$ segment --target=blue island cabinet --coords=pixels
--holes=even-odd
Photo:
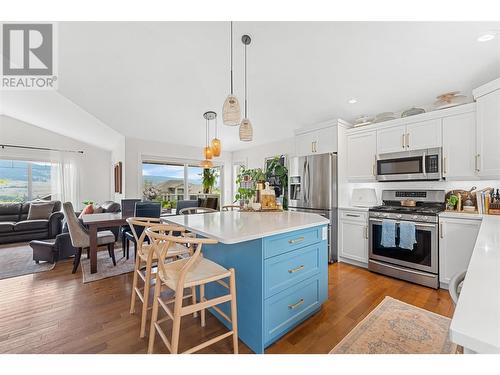
[[[264,349],[320,309],[327,296],[328,284],[327,226],[322,225],[238,243],[209,245],[203,248],[204,256],[228,268],[234,268],[236,272],[236,283],[238,314],[238,328],[239,338],[256,353],[264,353]],[[213,298],[228,292],[218,283],[212,283],[206,286],[206,298]],[[211,308],[210,312],[229,328],[229,323]],[[228,303],[219,307],[230,317],[230,307]]]

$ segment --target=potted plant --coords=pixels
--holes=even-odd
[[[446,202],[446,208],[449,210],[455,210],[455,208],[459,200],[459,198],[455,195],[453,194],[449,196]]]
[[[238,191],[235,197],[235,202],[239,201],[240,206],[248,205],[250,201],[256,194],[255,183],[259,181],[263,181],[265,176],[261,168],[251,169],[247,169],[242,167],[239,172],[236,179],[236,183],[238,186]]]
[[[202,176],[202,180],[203,190],[204,194],[209,194],[213,191],[212,190],[215,185],[216,180],[218,176],[218,170],[214,168],[207,168],[203,170]]]
[[[270,182],[273,179],[277,179],[281,188],[283,196],[283,209],[287,210],[288,206],[288,191],[287,187],[288,183],[288,171],[287,167],[281,164],[279,155],[270,160],[266,170],[266,180]]]

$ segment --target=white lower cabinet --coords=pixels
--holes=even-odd
[[[340,260],[348,261],[351,260],[361,263],[366,266],[368,262],[368,216],[366,212],[341,210],[340,214],[339,227],[339,237],[338,241],[339,247],[339,254]]]
[[[475,244],[482,220],[446,218],[440,218],[439,237],[439,276],[441,287],[447,288],[452,277],[457,273],[467,269]]]

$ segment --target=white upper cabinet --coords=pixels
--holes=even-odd
[[[347,177],[349,181],[374,181],[376,178],[376,171],[377,137],[375,131],[371,131],[367,132],[351,134],[347,136]]]
[[[396,152],[405,151],[405,141],[406,127],[407,126],[403,125],[393,127],[377,130],[376,136],[377,140],[377,153],[380,154]]]
[[[409,123],[406,126],[406,137],[405,135],[406,150],[417,150],[441,147],[442,142],[441,135],[441,119],[432,119],[432,120]]]
[[[302,156],[326,153],[337,152],[338,146],[338,126],[333,124],[325,126],[317,127],[316,129],[306,130],[298,130],[295,137],[296,147],[296,156]]]
[[[443,177],[449,180],[454,179],[473,179],[477,178],[476,168],[475,163],[476,159],[476,117],[474,112],[471,112],[443,118],[442,124],[443,164]]]
[[[306,132],[308,133],[303,133],[295,136],[296,148],[296,152],[297,156],[301,156],[310,155],[314,153],[315,139],[313,132]]]
[[[476,163],[479,176],[483,178],[496,178],[500,177],[500,88],[478,98],[477,99],[477,148]]]
[[[315,134],[315,153],[322,153],[337,152],[337,126],[332,126],[330,127],[323,128],[314,132]]]

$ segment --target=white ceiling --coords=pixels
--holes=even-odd
[[[470,96],[472,88],[500,76],[500,38],[484,43],[477,43],[476,38],[488,30],[500,30],[500,23],[308,22],[236,22],[234,26],[235,44],[234,58],[235,92],[243,103],[243,47],[240,40],[241,34],[248,33],[253,38],[248,50],[249,117],[254,126],[254,141],[250,143],[239,142],[237,128],[225,127],[219,120],[219,133],[225,150],[234,150],[282,139],[292,135],[294,129],[337,117],[350,121],[362,114],[374,114],[385,111],[399,111],[415,105],[431,104],[437,94],[452,90],[461,90]],[[214,110],[220,115],[223,102],[229,90],[229,22],[170,22],[92,23],[64,22],[59,25],[59,89],[61,93],[106,124],[127,136],[202,147],[204,140],[204,121],[201,115],[207,110]],[[348,104],[349,98],[357,98],[357,104]]]

